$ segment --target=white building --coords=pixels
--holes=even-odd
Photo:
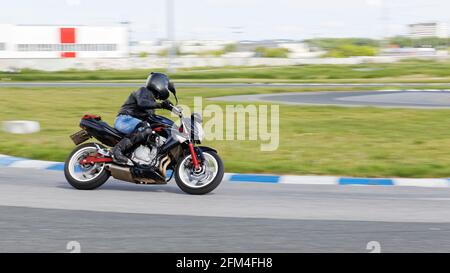
[[[413,38],[421,38],[432,37],[447,38],[449,35],[448,28],[446,24],[437,22],[431,22],[427,23],[420,23],[412,24],[408,25],[408,32],[410,37]]]
[[[119,58],[128,56],[128,29],[124,26],[59,26],[37,25],[0,25],[0,58],[28,58],[32,59],[49,58]]]

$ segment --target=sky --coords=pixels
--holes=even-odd
[[[363,37],[376,38],[406,33],[406,25],[412,23],[434,21],[450,24],[450,1],[444,0],[308,0],[174,0],[174,11],[175,39],[180,40],[196,39],[203,40],[223,40],[302,39],[318,37]],[[0,24],[101,25],[113,25],[125,20],[131,22],[131,40],[153,40],[167,37],[167,23],[166,0],[19,0],[9,1],[3,0],[0,16]]]

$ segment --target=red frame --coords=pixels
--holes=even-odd
[[[85,164],[103,163],[108,163],[113,161],[113,159],[109,157],[103,157],[102,155],[98,154],[94,156],[89,156],[84,159],[80,160],[79,163],[84,165]]]

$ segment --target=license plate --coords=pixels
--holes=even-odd
[[[75,144],[76,145],[78,145],[84,142],[90,138],[90,135],[84,130],[80,130],[80,131],[70,136],[70,137]]]

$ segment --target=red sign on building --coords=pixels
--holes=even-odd
[[[76,42],[76,29],[74,28],[60,28],[60,43],[63,44],[75,44]],[[61,52],[61,57],[64,58],[75,58],[76,56],[76,52]]]

